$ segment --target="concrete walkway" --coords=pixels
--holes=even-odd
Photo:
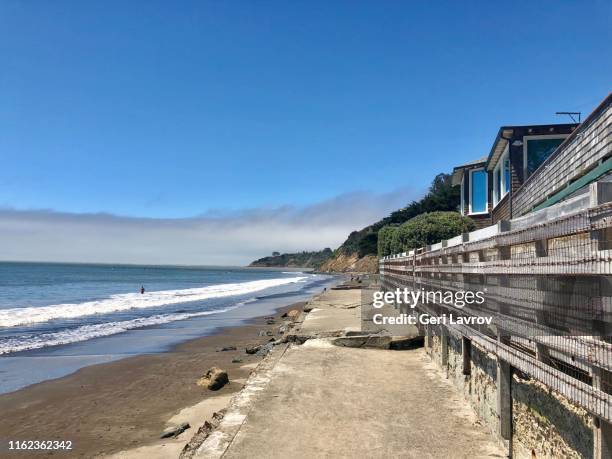
[[[233,400],[220,427],[205,441],[196,454],[200,458],[341,458],[449,458],[504,457],[501,450],[476,419],[470,407],[464,402],[451,384],[443,378],[422,349],[409,351],[396,351],[339,347],[332,344],[333,338],[308,339],[303,345],[278,345],[250,378],[245,389]],[[354,308],[344,307],[359,300],[359,290],[330,291],[317,299],[318,305],[305,319],[301,329],[311,335],[320,331],[327,334],[335,329],[333,317],[338,316],[340,329],[353,329],[358,326]]]
[[[360,306],[361,302],[361,289],[350,289],[348,290],[330,290],[314,298],[310,301],[308,306],[312,308],[301,325],[299,333],[306,336],[323,336],[360,330],[361,322]]]

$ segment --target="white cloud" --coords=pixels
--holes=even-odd
[[[60,261],[120,263],[221,265],[242,265],[274,251],[288,252],[338,247],[352,230],[360,229],[408,203],[417,194],[408,189],[401,189],[389,193],[379,194],[360,192],[349,193],[305,207],[285,206],[273,209],[251,209],[238,212],[208,212],[198,217],[178,219],[160,219],[125,217],[108,214],[74,214],[51,211],[0,209],[0,259],[19,261]]]

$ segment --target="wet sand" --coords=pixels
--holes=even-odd
[[[83,368],[72,374],[58,379],[42,382],[11,393],[0,395],[0,456],[7,457],[39,457],[44,456],[89,458],[160,442],[159,436],[166,426],[169,419],[184,409],[198,404],[210,397],[227,396],[241,389],[242,383],[262,357],[246,354],[244,348],[249,345],[267,343],[270,336],[259,337],[260,330],[273,330],[276,337],[280,321],[273,325],[266,325],[265,317],[260,317],[243,326],[222,329],[216,334],[185,342],[164,353],[135,356],[116,361]],[[8,440],[71,440],[73,447],[72,451],[8,451]],[[218,391],[213,392],[196,384],[197,379],[212,366],[217,366],[228,371],[230,383]],[[277,320],[286,310],[303,308],[304,302],[278,309],[274,316]],[[197,431],[198,425],[193,426],[180,436],[187,441]],[[218,351],[222,346],[236,346],[237,351]],[[231,363],[234,358],[242,358],[242,363]]]

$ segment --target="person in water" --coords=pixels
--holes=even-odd
[[[141,286],[140,293],[143,294],[145,293],[145,289],[144,286]]]

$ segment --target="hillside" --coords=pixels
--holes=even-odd
[[[306,268],[319,269],[321,265],[332,257],[333,253],[330,248],[326,248],[320,251],[294,253],[274,254],[271,256],[264,257],[253,262],[248,267],[279,267],[302,268]]]
[[[348,272],[371,273],[377,272],[378,268],[378,257],[374,255],[367,255],[361,258],[356,254],[348,255],[338,254],[331,258],[321,265],[318,271],[327,272]]]
[[[360,230],[352,232],[341,246],[334,252],[334,256],[322,265],[319,270],[329,272],[344,272],[348,271],[371,272],[376,272],[378,267],[376,262],[378,245],[378,231],[388,225],[398,225],[404,223],[414,217],[423,213],[439,211],[456,211],[459,205],[460,192],[459,187],[453,187],[451,183],[451,175],[442,173],[437,175],[432,182],[426,195],[418,201],[414,201],[407,206],[394,212],[379,221]]]
[[[459,187],[453,187],[451,183],[451,175],[442,173],[437,175],[432,182],[426,195],[418,201],[414,201],[405,207],[393,212],[388,216],[358,231],[353,231],[339,248],[332,252],[329,248],[316,252],[305,252],[290,254],[277,254],[254,261],[250,266],[259,267],[300,267],[311,268],[325,272],[378,272],[378,233],[383,227],[391,225],[400,225],[421,214],[442,211],[456,211],[459,205],[460,192]]]

